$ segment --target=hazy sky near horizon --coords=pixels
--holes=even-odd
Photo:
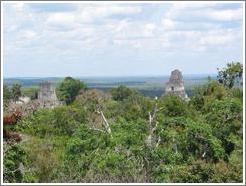
[[[150,75],[168,75],[172,69],[180,69],[185,74],[215,74],[218,67],[224,67],[228,62],[235,61],[243,62],[243,3],[221,3],[211,2],[201,3],[197,2],[187,3],[127,3],[103,3],[99,2],[95,3],[9,3],[3,2],[3,77],[28,77],[83,76],[127,76]]]

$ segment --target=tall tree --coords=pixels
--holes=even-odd
[[[239,62],[231,62],[233,63],[228,63],[226,68],[221,69],[218,69],[218,74],[217,78],[220,83],[229,88],[231,88],[236,84],[234,83],[239,82],[242,77],[243,73],[243,65]]]
[[[15,85],[14,83],[11,89],[12,99],[15,101],[17,101],[21,95],[22,94],[21,91],[21,85],[17,83]]]
[[[4,109],[7,108],[9,102],[11,98],[11,92],[9,88],[5,83],[3,86],[3,103]]]
[[[62,101],[65,101],[67,105],[74,101],[75,98],[78,94],[81,89],[86,89],[86,85],[82,82],[79,80],[75,79],[71,77],[66,77],[59,85],[57,89],[58,98]]]
[[[131,95],[138,94],[138,92],[136,90],[128,88],[128,87],[121,85],[119,87],[115,88],[114,87],[111,91],[112,98],[117,101],[122,101],[127,98],[131,96]]]
[[[11,93],[9,88],[5,83],[3,86],[3,99],[4,101],[8,101],[11,97]]]

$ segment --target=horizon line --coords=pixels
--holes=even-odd
[[[96,75],[92,76],[94,75],[84,76],[71,76],[67,75],[61,76],[12,76],[4,77],[3,75],[3,79],[16,78],[62,78],[66,77],[81,78],[113,78],[117,77],[121,78],[136,77],[159,77],[170,76],[170,74],[168,74],[163,75],[126,75],[128,76],[122,75],[108,76],[100,75]],[[184,78],[184,76],[214,76],[218,75],[215,73],[209,74],[205,73],[203,74],[182,74]]]

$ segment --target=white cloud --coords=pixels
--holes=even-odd
[[[201,38],[200,43],[203,45],[218,45],[216,44],[222,45],[226,43],[226,42],[231,40],[231,38],[227,36],[215,35],[210,35],[208,36],[203,36],[205,37]]]
[[[36,36],[37,36],[36,32],[35,32],[31,30],[27,30],[23,32],[21,33],[23,34],[21,34],[23,38],[28,39],[32,39]]]
[[[173,3],[173,5],[171,9],[172,10],[183,10],[188,9],[192,10],[202,8],[209,8],[214,7],[219,3],[213,2],[175,2],[177,3]]]
[[[164,18],[162,22],[163,26],[165,30],[171,30],[175,28],[175,22],[173,20],[166,18]]]
[[[232,21],[241,20],[243,15],[243,10],[241,6],[241,8],[233,9],[218,9],[218,6],[222,4],[220,3],[213,2],[203,3],[194,3],[196,2],[189,3],[185,2],[187,3],[174,3],[173,5],[165,15],[165,19],[171,19],[175,21],[180,20],[198,21],[227,21]]]
[[[199,42],[201,45],[211,45],[213,46],[218,45],[226,47],[226,45],[230,45],[231,43],[235,42],[239,39],[240,33],[237,32],[239,31],[223,30],[214,30],[216,31],[211,31],[206,34],[203,34],[200,39]]]
[[[127,39],[127,40],[131,38],[141,37],[143,36],[144,28],[145,25],[141,23],[137,22],[132,22],[124,20],[120,22],[112,22],[108,25],[111,30],[110,32],[114,34],[111,36],[116,38],[123,39]]]
[[[239,44],[242,40],[242,23],[236,20],[242,19],[242,9],[230,9],[216,8],[216,4],[186,4],[175,4],[169,9],[162,11],[152,8],[145,12],[144,5],[114,4],[81,4],[78,8],[68,12],[57,11],[41,12],[30,11],[28,6],[24,7],[23,11],[5,11],[4,16],[5,54],[12,56],[32,55],[27,48],[36,51],[35,55],[40,57],[40,61],[45,55],[47,58],[56,56],[57,64],[63,61],[76,59],[78,61],[100,61],[104,57],[106,62],[111,60],[111,54],[116,56],[120,59],[125,57],[126,59],[130,52],[133,56],[142,55],[142,59],[148,56],[154,56],[154,59],[158,60],[167,54],[171,56],[183,53],[189,57],[196,55],[205,54],[209,51],[225,51],[231,49],[238,49]],[[167,12],[160,19],[160,12]],[[109,56],[107,61],[105,56]],[[135,60],[134,57],[129,60]]]
[[[111,27],[111,28],[113,32],[118,33],[116,32],[120,32],[128,28],[129,26],[129,22],[126,20],[121,20],[116,23],[107,24]]]
[[[228,21],[241,20],[243,17],[243,10],[241,9],[236,9],[234,10],[222,10],[210,11],[212,12],[208,13],[208,16],[215,20],[222,21]]]
[[[127,47],[130,45],[131,47],[138,48],[142,47],[142,41],[138,40],[130,40],[118,39],[114,39],[113,42],[116,46],[117,45]]]
[[[12,4],[12,5],[16,12],[17,11],[23,11],[24,9],[24,5],[26,5],[22,2],[20,2],[16,3]]]
[[[152,36],[153,38],[154,34],[154,33],[156,29],[156,25],[153,23],[148,23],[146,24],[145,24],[143,32],[143,35],[147,37],[151,37]]]
[[[221,50],[225,50],[228,48],[230,48],[240,40],[242,33],[239,33],[237,27],[230,30],[229,31],[225,23],[229,22],[228,23],[236,25],[240,25],[239,23],[235,23],[232,21],[237,21],[242,19],[243,8],[217,8],[222,4],[216,3],[184,3],[174,3],[168,11],[164,15],[162,20],[163,32],[159,31],[161,37],[166,39],[168,44],[168,49],[173,51],[186,50],[189,52],[193,51],[196,52],[207,52],[208,50],[212,51],[216,49]]]
[[[82,5],[79,10],[78,17],[79,21],[89,23],[99,19],[101,19],[114,15],[119,15],[117,14],[123,15],[127,15],[140,13],[142,11],[141,7],[127,6],[114,5],[108,6],[109,5],[95,6],[84,6]]]
[[[204,3],[198,2],[177,2],[176,4],[175,2],[166,14],[166,18],[176,18],[180,16],[185,12],[187,11],[188,13],[193,12],[199,9],[204,9],[202,10],[216,6],[216,3],[214,2],[202,2]],[[201,12],[200,12],[201,14],[203,13]]]
[[[47,23],[52,24],[70,24],[74,22],[75,18],[75,16],[71,13],[54,13],[50,14],[47,20]]]
[[[140,13],[142,10],[140,6],[130,6],[114,5],[114,4],[110,6],[104,4],[100,5],[88,4],[82,4],[78,6],[78,7],[75,11],[71,12],[67,12],[61,13],[63,12],[55,13],[49,13],[49,15],[45,22],[46,22],[47,26],[48,26],[52,27],[49,29],[53,29],[59,31],[61,26],[62,27],[67,30],[75,29],[79,29],[83,27],[90,27],[90,25],[92,25],[96,28],[97,21],[105,23],[103,24],[105,28],[113,22],[113,30],[116,30],[116,32],[121,32],[119,31],[126,28],[123,27],[127,27],[127,20],[116,20],[117,23],[114,23],[112,16],[123,15],[128,16],[134,14]]]

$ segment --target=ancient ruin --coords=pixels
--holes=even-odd
[[[176,69],[177,70],[172,71],[171,74],[170,79],[169,77],[169,82],[166,83],[165,94],[166,95],[175,95],[180,97],[185,100],[189,100],[189,99],[185,91],[184,85],[183,78],[181,71],[180,71]]]
[[[55,89],[50,82],[46,81],[41,83],[40,84],[40,91],[38,93],[38,99],[44,101],[48,100],[52,100],[56,101],[57,99],[56,92],[55,94]]]
[[[52,108],[53,108],[61,104],[56,95],[55,87],[49,82],[47,81],[40,83],[40,89],[38,93],[38,100],[42,103],[43,107]]]
[[[20,97],[18,101],[17,102],[13,101],[11,101],[5,109],[5,112],[8,113],[12,113],[17,109],[18,109],[22,112],[23,116],[25,116],[29,114],[33,114],[39,109],[43,108],[47,108],[51,109],[63,104],[63,102],[59,101],[56,95],[55,87],[49,82],[45,81],[47,82],[42,82],[40,85],[40,89],[38,93],[38,99],[31,100],[29,97]]]

